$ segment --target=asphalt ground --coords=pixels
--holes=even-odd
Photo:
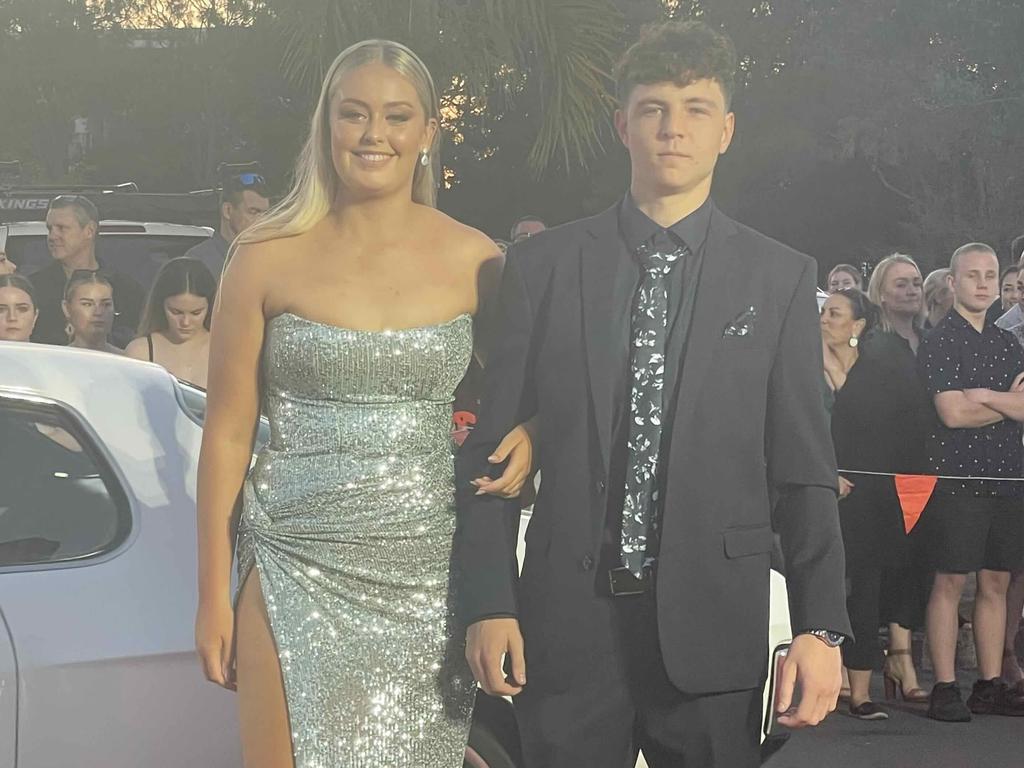
[[[891,713],[888,721],[860,721],[846,714],[845,702],[817,728],[792,733],[788,743],[765,764],[766,768],[1024,768],[1024,717],[976,716],[968,723],[942,723],[926,718],[926,706],[884,701],[880,673],[873,678],[872,697]],[[960,671],[959,680],[965,700],[976,677],[974,672]],[[922,674],[920,684],[929,691],[932,680]]]

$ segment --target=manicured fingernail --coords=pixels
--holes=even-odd
[[[498,460],[498,456],[494,454],[493,454],[488,457],[488,461],[492,462],[496,462]]]

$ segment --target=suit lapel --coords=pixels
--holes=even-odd
[[[616,376],[623,368],[623,353],[629,351],[621,349],[621,308],[616,300],[616,287],[622,262],[621,245],[618,228],[618,204],[593,219],[589,229],[592,240],[584,243],[580,253],[580,272],[584,337],[589,378],[589,389],[605,469],[609,466]]]
[[[686,338],[673,339],[671,357],[666,361],[668,366],[682,366],[681,374],[676,376],[676,424],[683,424],[690,418],[698,389],[705,376],[713,353],[735,310],[728,300],[730,279],[734,276],[736,262],[740,254],[736,252],[733,237],[736,233],[736,225],[716,208],[712,212],[712,219],[704,254],[692,319]]]

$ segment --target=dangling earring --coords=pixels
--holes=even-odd
[[[852,348],[857,348],[859,343],[858,336],[854,335],[849,338],[848,344]]]
[[[429,153],[426,149],[422,149],[419,156],[419,162],[421,166],[426,167],[429,165],[430,161]]]

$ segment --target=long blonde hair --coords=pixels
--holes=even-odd
[[[316,107],[312,115],[310,133],[297,159],[292,189],[271,211],[237,237],[230,250],[228,261],[239,245],[292,236],[306,232],[328,214],[337,201],[342,188],[332,162],[330,124],[330,103],[342,74],[369,63],[382,63],[406,77],[415,89],[428,120],[439,120],[439,99],[433,79],[422,60],[408,47],[394,41],[371,39],[354,44],[339,54],[327,71]],[[412,198],[414,202],[435,207],[439,160],[440,130],[436,130],[429,150],[429,163],[425,166],[417,161],[413,177]]]
[[[895,265],[900,263],[912,266],[921,274],[920,268],[911,256],[900,253],[893,253],[880,261],[873,270],[869,283],[868,292],[869,299],[880,308],[880,325],[883,330],[889,332],[893,329],[888,313],[882,302],[882,293],[888,271]],[[914,320],[914,326],[920,325],[923,317],[920,313]],[[925,310],[925,302],[922,300],[922,314]]]

